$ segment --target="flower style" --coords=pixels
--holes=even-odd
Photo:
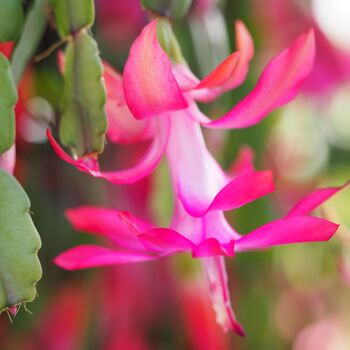
[[[201,259],[209,284],[210,292],[217,320],[225,330],[231,329],[244,336],[244,329],[237,321],[230,303],[224,257],[233,256],[237,252],[267,248],[281,244],[328,240],[337,230],[338,225],[308,214],[340,188],[333,188],[316,191],[296,205],[286,217],[263,226],[246,235],[242,236],[229,225],[224,216],[224,211],[236,209],[273,191],[274,185],[271,171],[255,171],[250,153],[244,150],[230,173],[225,173],[206,148],[200,125],[218,129],[233,129],[249,127],[258,123],[270,112],[294,98],[302,81],[306,78],[312,67],[315,49],[313,31],[301,36],[287,49],[273,59],[264,70],[255,88],[223,117],[212,121],[200,112],[195,101],[209,102],[221,94],[240,85],[245,79],[254,50],[251,36],[241,21],[236,24],[238,50],[221,63],[212,73],[199,82],[184,63],[172,63],[157,41],[157,20],[145,27],[132,46],[124,71],[123,78],[106,65],[105,78],[109,101],[107,107],[109,118],[109,130],[107,136],[112,142],[131,143],[150,139],[151,143],[143,158],[133,168],[111,172],[101,172],[96,158],[73,159],[64,152],[48,130],[48,137],[53,148],[60,157],[80,170],[105,179],[113,183],[132,183],[150,174],[165,153],[169,166],[174,196],[174,214],[169,228],[159,228],[128,213],[101,208],[83,207],[67,211],[67,217],[76,229],[104,236],[120,249],[113,249],[92,245],[79,246],[63,253],[54,260],[60,266],[70,270],[107,265],[151,260],[181,252],[191,252],[193,257]]]

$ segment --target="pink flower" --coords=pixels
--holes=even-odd
[[[254,89],[228,113],[219,119],[212,121],[200,112],[195,101],[210,101],[226,91],[238,86],[244,81],[253,52],[253,44],[249,33],[241,21],[236,23],[238,49],[200,82],[185,65],[172,63],[157,41],[156,28],[158,22],[154,21],[145,27],[132,46],[124,71],[123,79],[107,70],[106,80],[108,95],[115,94],[114,103],[111,98],[107,107],[111,129],[117,131],[108,133],[108,137],[117,141],[129,136],[128,141],[132,142],[152,138],[151,144],[144,157],[133,168],[112,172],[101,172],[96,158],[71,159],[59,146],[48,131],[49,140],[60,157],[80,170],[105,179],[113,183],[133,183],[150,174],[165,154],[169,165],[174,196],[174,214],[169,228],[158,228],[127,213],[107,209],[84,207],[67,211],[68,218],[76,229],[99,234],[109,238],[120,250],[91,245],[80,246],[67,251],[56,258],[55,262],[62,267],[71,270],[99,266],[151,260],[181,252],[190,252],[194,258],[201,258],[208,279],[211,296],[218,322],[227,330],[231,329],[244,336],[244,331],[236,319],[230,303],[224,257],[240,252],[256,249],[263,249],[282,244],[328,240],[335,232],[338,226],[326,220],[309,216],[310,212],[339,189],[333,188],[313,193],[294,208],[287,217],[267,224],[244,236],[236,232],[226,221],[223,212],[240,207],[273,191],[274,185],[271,172],[255,170],[251,161],[251,154],[245,151],[233,168],[235,173],[226,174],[207,150],[200,125],[219,129],[244,128],[257,124],[273,110],[294,98],[302,82],[311,70],[314,57],[314,39],[312,30],[301,36],[287,49],[273,59],[267,66]],[[129,122],[135,124],[128,134]],[[113,105],[120,113],[113,113]],[[123,131],[118,135],[121,126]]]

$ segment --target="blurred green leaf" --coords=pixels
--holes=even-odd
[[[29,61],[37,48],[45,29],[47,21],[46,6],[50,0],[34,0],[32,5],[26,17],[21,36],[14,50],[11,61],[12,69],[14,80],[17,85],[20,81],[22,75]]]
[[[23,25],[23,9],[21,0],[0,0],[0,42],[13,41],[17,39],[19,35]]]
[[[64,38],[71,34],[73,34],[80,30],[80,29],[92,26],[94,19],[95,13],[93,0],[53,0],[53,6],[55,14],[57,28],[60,36]]]
[[[72,38],[68,45],[65,58],[64,77],[65,82],[64,93],[63,113],[61,118],[60,131],[61,142],[70,147],[74,155],[81,156],[96,153],[100,153],[104,150],[105,136],[107,128],[107,119],[105,111],[106,93],[103,81],[103,68],[95,40],[84,30],[82,30]]]
[[[40,280],[42,273],[41,266],[37,254],[41,246],[41,240],[29,213],[30,209],[30,200],[21,186],[13,176],[0,169],[0,312],[8,307],[32,301],[36,296],[36,283]]]
[[[189,10],[193,0],[141,0],[142,6],[146,9],[151,11],[161,16],[168,17],[177,20],[182,18],[186,16]]]
[[[14,83],[10,67],[9,61],[0,53],[0,126],[0,155],[11,147],[15,140],[15,120],[14,107],[18,99],[16,87]]]
[[[157,36],[160,43],[163,49],[174,62],[181,64],[187,64],[183,56],[181,48],[173,31],[169,20],[163,19],[159,19],[157,26]]]

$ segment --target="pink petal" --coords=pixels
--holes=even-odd
[[[15,305],[11,306],[10,305],[7,309],[10,314],[14,316],[16,315],[18,311],[18,307]]]
[[[274,191],[275,189],[272,172],[268,171],[257,172],[253,171],[254,172],[244,173],[236,177],[223,188],[216,196],[207,210],[230,210],[238,208],[263,196]]]
[[[135,234],[126,224],[122,217],[123,214],[117,210],[116,210],[86,206],[67,210],[65,212],[67,218],[74,228],[76,230],[100,235],[109,239],[114,243],[122,247],[132,249],[144,249],[143,245],[140,243]],[[144,228],[150,229],[151,225],[138,218],[133,218],[138,225]]]
[[[152,133],[151,123],[147,120],[138,120],[133,116],[126,103],[124,95],[122,77],[107,63],[103,61],[104,69],[104,77],[107,93],[107,101],[106,108],[108,119],[108,125],[107,136],[109,140],[116,143],[129,144],[149,139],[151,137]]]
[[[235,70],[239,60],[240,55],[239,52],[234,52],[229,56],[212,72],[207,76],[197,85],[196,89],[211,88],[218,87],[222,87],[229,79]]]
[[[60,267],[67,270],[74,270],[119,264],[140,262],[152,260],[158,258],[158,256],[149,255],[133,252],[126,252],[118,251],[94,245],[82,245],[70,249],[62,253],[54,259],[54,263]]]
[[[0,169],[6,170],[8,173],[13,174],[15,166],[16,160],[16,148],[15,144],[13,144],[10,149],[9,149],[0,155]]]
[[[168,111],[183,109],[188,106],[173,75],[171,62],[159,44],[157,38],[157,21],[154,20],[144,28],[142,32],[131,47],[128,59],[125,66],[124,73],[124,86],[125,98],[130,109],[134,116],[139,119],[161,114]]]
[[[203,258],[201,261],[208,280],[210,296],[216,316],[216,321],[223,327],[224,331],[232,330],[241,336],[245,336],[245,332],[243,328],[236,319],[230,300],[228,285],[228,281],[224,258],[222,257],[214,257],[210,258]]]
[[[319,189],[309,194],[297,203],[289,212],[286,217],[298,216],[302,215],[306,215],[308,214],[322,204],[328,199],[342,189],[349,185],[350,182],[347,182],[344,186],[329,188],[325,188]]]
[[[253,41],[251,35],[242,21],[237,20],[235,24],[236,30],[236,43],[238,51],[240,54],[240,58],[236,68],[234,72],[227,83],[226,82],[225,90],[229,90],[241,85],[244,81],[247,75],[249,68],[249,64],[254,54],[254,46]]]
[[[315,242],[326,241],[330,239],[336,231],[339,225],[323,219],[307,216],[297,216],[278,220],[267,224],[244,236],[235,242],[235,251],[243,251],[263,249],[269,248],[274,246],[294,243]]]
[[[228,172],[231,175],[235,176],[240,175],[244,173],[251,172],[255,170],[254,163],[254,159],[255,155],[253,149],[248,146],[243,146],[240,150],[238,155],[235,161],[232,165]]]
[[[171,253],[191,250],[194,248],[194,244],[190,240],[173,230],[164,228],[156,228],[158,229],[153,229],[139,235],[138,237],[142,243],[143,243],[147,250],[157,252]]]
[[[242,128],[249,127],[258,123],[271,112],[275,109],[285,104],[294,98],[298,92],[301,84],[312,70],[315,54],[315,42],[313,30],[297,38],[291,46],[273,59],[264,70],[256,86],[251,93],[238,103],[232,110],[222,117],[206,125],[213,128]]]
[[[57,53],[57,63],[58,69],[61,74],[64,74],[65,59],[65,55],[63,51],[61,50],[60,49]]]
[[[215,256],[234,256],[234,243],[233,239],[230,243],[226,244],[221,244],[217,239],[213,238],[208,238],[199,245],[193,250],[192,256],[195,258],[199,258]]]
[[[206,148],[201,129],[198,123],[192,119],[188,112],[189,111],[172,113],[172,128],[167,149],[167,156],[171,171],[174,188],[178,191],[177,195],[180,199],[184,207],[189,214],[196,217],[201,217],[211,210],[228,210],[237,208],[274,190],[274,186],[272,176],[270,172],[253,172],[249,174],[243,174],[231,181],[225,174]]]
[[[198,198],[192,197],[191,194],[185,193],[182,190],[179,195],[182,202],[187,212],[193,216],[200,217],[205,215],[208,211],[215,210],[221,210],[226,211],[238,208],[258,199],[263,196],[274,191],[275,188],[273,180],[272,172],[268,171],[259,172],[255,172],[245,173],[236,177],[218,192],[211,202],[207,203],[203,197],[202,201]]]
[[[112,171],[103,172],[99,170],[98,164],[95,158],[85,158],[74,160],[63,150],[53,137],[49,128],[47,131],[47,136],[52,147],[59,157],[68,163],[75,166],[80,170],[98,178],[103,178],[115,184],[128,184],[137,182],[147,176],[156,168],[160,161],[166,148],[170,129],[170,124],[168,118],[164,117],[157,120],[157,132],[148,150],[135,166],[124,170]]]
[[[209,102],[217,97],[224,92],[232,89],[242,84],[246,77],[249,69],[249,65],[254,53],[254,47],[252,37],[242,21],[236,21],[235,25],[236,29],[236,43],[238,51],[232,54],[227,58],[211,73],[198,84],[196,88],[197,91],[192,91],[192,96],[196,99],[203,102]]]

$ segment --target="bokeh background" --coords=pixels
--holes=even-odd
[[[81,243],[95,243],[99,238],[75,232],[64,217],[64,209],[82,205],[97,205],[127,210],[161,224],[168,224],[171,213],[171,197],[165,163],[150,177],[133,186],[115,186],[81,173],[59,160],[46,142],[45,126],[54,124],[59,116],[63,82],[57,67],[57,58],[55,53],[28,68],[21,83],[20,100],[16,112],[21,132],[18,136],[18,153],[15,174],[31,197],[33,218],[43,241],[40,257],[43,267],[43,278],[38,285],[39,297],[28,306],[32,315],[22,308],[11,324],[6,314],[0,315],[0,349],[7,350],[98,350],[184,349],[223,350],[227,349],[248,350],[293,349],[298,350],[350,350],[350,189],[345,190],[321,208],[321,215],[342,225],[330,243],[288,246],[264,252],[242,254],[227,262],[232,300],[239,319],[246,327],[247,337],[242,339],[233,334],[226,334],[216,325],[204,278],[198,262],[186,256],[179,256],[148,263],[72,272],[63,271],[53,264],[52,259],[66,249]],[[224,133],[206,132],[209,148],[224,167],[230,166],[242,145],[249,145],[256,151],[256,162],[261,169],[273,169],[277,186],[276,192],[230,214],[229,219],[241,233],[245,233],[283,214],[298,199],[317,186],[339,185],[350,177],[350,5],[349,0],[225,0],[196,0],[187,18],[174,23],[175,31],[189,65],[198,76],[204,76],[234,49],[234,20],[242,19],[253,35],[256,50],[247,81],[239,89],[226,94],[213,104],[201,107],[210,117],[221,115],[253,87],[261,71],[271,57],[289,45],[293,38],[313,27],[316,33],[317,53],[314,71],[305,83],[299,97],[253,128]],[[96,21],[92,31],[98,42],[102,57],[122,71],[129,47],[149,18],[140,6],[139,0],[96,0]],[[142,146],[126,148],[109,144],[102,158],[111,168],[130,164],[144,151]],[[58,40],[50,21],[37,53],[41,53]]]

